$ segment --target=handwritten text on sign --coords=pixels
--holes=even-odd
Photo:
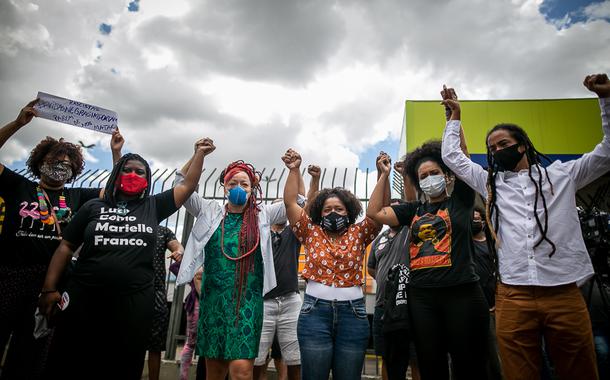
[[[116,112],[105,109],[95,106],[41,92],[38,92],[37,98],[41,100],[33,107],[38,111],[38,116],[47,119],[92,130],[104,133],[110,134],[117,128],[118,116]]]

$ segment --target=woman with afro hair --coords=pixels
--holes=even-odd
[[[367,215],[379,223],[391,225],[408,225],[412,229],[408,255],[410,260],[410,284],[408,293],[411,321],[411,333],[414,340],[422,379],[449,379],[448,353],[451,357],[453,373],[456,379],[486,379],[487,343],[489,327],[489,313],[487,304],[474,271],[471,223],[475,199],[475,192],[463,182],[456,179],[441,158],[441,141],[430,141],[408,154],[405,160],[404,172],[425,200],[387,207],[383,207],[382,198],[383,184],[390,174],[391,167],[389,162],[381,162],[381,176],[371,196]],[[453,192],[447,189],[453,184]]]
[[[28,171],[36,178],[32,181],[0,164],[0,357],[10,337],[10,343],[2,372],[2,378],[38,378],[45,361],[45,349],[48,344],[47,339],[34,339],[34,314],[38,297],[50,259],[62,238],[62,232],[78,209],[88,200],[101,197],[101,189],[66,187],[68,183],[73,182],[84,169],[83,154],[79,146],[63,140],[45,137],[31,152],[27,162]],[[16,119],[0,129],[0,149],[10,137],[30,122],[36,114],[33,100],[22,109]],[[117,130],[112,136],[111,145],[114,160],[118,159],[124,140]]]
[[[263,322],[263,296],[276,287],[276,282],[270,225],[286,223],[286,213],[284,203],[263,204],[260,183],[260,173],[250,164],[240,160],[230,163],[220,174],[219,181],[227,201],[224,206],[215,200],[204,198],[195,193],[185,203],[186,210],[197,218],[187,242],[177,279],[177,284],[190,283],[199,267],[204,266],[201,290],[200,307],[196,351],[200,358],[205,358],[206,376],[208,380],[224,380],[227,374],[234,380],[252,379],[254,361],[257,357]],[[190,161],[176,175],[175,183],[182,183],[184,174],[191,166]],[[297,193],[292,196],[296,203]]]
[[[306,260],[302,275],[307,282],[304,298],[298,321],[297,332],[301,357],[302,376],[304,380],[317,380],[328,379],[331,372],[334,380],[351,380],[360,379],[369,335],[369,324],[362,289],[364,284],[363,263],[367,246],[375,239],[382,226],[366,216],[363,221],[356,223],[356,219],[363,213],[361,203],[351,192],[343,188],[323,189],[311,202],[308,215],[294,200],[300,176],[301,156],[290,148],[282,158],[290,172],[285,186],[284,195],[288,218],[295,234],[303,246]],[[389,204],[389,185],[388,181],[384,201]]]

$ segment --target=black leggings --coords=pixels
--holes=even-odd
[[[455,379],[487,379],[486,368],[488,357],[489,309],[479,284],[476,282],[449,287],[439,288],[409,288],[409,300],[411,316],[411,330],[415,343],[420,371],[423,380],[432,379],[449,379],[448,362],[448,354],[451,354],[452,370]]]

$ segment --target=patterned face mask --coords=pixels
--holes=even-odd
[[[322,228],[330,232],[338,233],[340,234],[344,232],[347,228],[349,224],[349,219],[347,215],[341,215],[333,211],[327,215],[322,217]]]
[[[72,169],[70,165],[64,162],[59,161],[51,164],[49,163],[43,163],[40,168],[40,173],[45,176],[57,182],[65,183],[71,178],[73,174]]]

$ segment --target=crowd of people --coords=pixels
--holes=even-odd
[[[538,379],[551,373],[561,379],[596,379],[608,377],[608,325],[594,329],[580,288],[594,273],[580,229],[575,200],[577,191],[610,171],[610,82],[605,74],[586,76],[583,86],[598,95],[602,118],[603,139],[592,151],[573,161],[553,162],[537,150],[523,128],[513,124],[494,125],[486,135],[487,168],[471,161],[461,123],[461,106],[452,88],[441,90],[447,121],[442,139],[426,142],[393,165],[406,184],[402,199],[390,199],[392,159],[382,151],[376,161],[378,180],[365,210],[356,195],[344,188],[320,188],[320,167],[311,164],[306,168],[311,180],[306,193],[300,153],[290,148],[281,158],[288,172],[282,199],[263,203],[260,174],[252,164],[241,160],[229,163],[219,176],[226,202],[207,199],[196,193],[205,158],[217,148],[209,137],[195,141],[192,158],[177,172],[171,189],[152,195],[151,171],[146,159],[134,153],[120,154],[125,140],[117,129],[110,138],[114,166],[103,190],[66,186],[82,173],[85,161],[80,147],[64,140],[46,137],[32,151],[26,165],[36,180],[29,179],[0,164],[0,335],[1,379],[140,379],[148,351],[148,378],[158,379],[168,328],[167,296],[165,287],[167,250],[178,285],[189,284],[191,290],[185,301],[187,337],[180,359],[179,378],[187,380],[194,353],[198,354],[197,379],[263,380],[271,351],[284,380],[360,379],[371,332],[376,353],[383,359],[382,379],[405,379],[409,367],[413,379]],[[172,231],[159,224],[183,206],[196,219],[183,248]],[[36,116],[35,99],[24,107],[15,120],[0,128],[0,147]],[[368,318],[363,289],[365,278],[364,264],[377,284],[372,325]],[[299,294],[299,256],[302,249],[306,260],[300,275],[305,281],[304,295]]]

